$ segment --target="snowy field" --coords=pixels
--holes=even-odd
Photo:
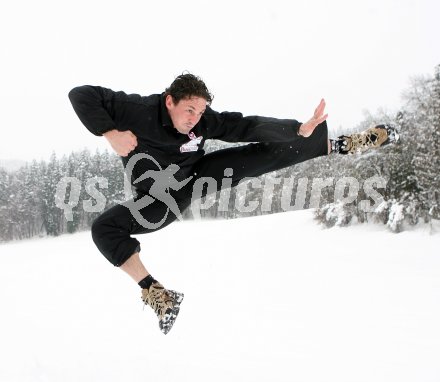
[[[427,227],[399,234],[383,231],[382,227],[361,225],[346,229],[336,228],[325,230],[313,223],[310,210],[229,221],[179,222],[153,234],[138,237],[143,245],[142,257],[151,273],[166,286],[186,293],[174,328],[165,337],[159,330],[156,317],[150,309],[142,309],[139,287],[120,270],[114,269],[96,250],[88,232],[73,235],[0,245],[0,382],[137,381],[230,381],[371,382],[440,381],[440,234],[430,234]]]

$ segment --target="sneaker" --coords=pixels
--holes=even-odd
[[[396,128],[389,124],[385,124],[372,127],[360,133],[356,133],[346,136],[339,136],[337,142],[339,153],[344,154],[350,154],[363,152],[371,148],[377,148],[388,144],[397,142],[399,139],[399,135]]]
[[[166,334],[170,331],[177,317],[180,308],[180,304],[183,300],[184,294],[171,290],[165,289],[159,282],[155,282],[147,289],[142,289],[142,300],[145,304],[150,306],[155,312],[159,319],[159,326],[161,331]]]

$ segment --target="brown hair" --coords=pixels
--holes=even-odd
[[[209,91],[201,78],[190,73],[185,73],[187,74],[182,74],[175,78],[173,82],[165,91],[165,95],[171,95],[173,99],[174,103],[178,103],[181,99],[185,99],[189,98],[193,96],[204,98],[209,106],[212,102],[213,96]]]

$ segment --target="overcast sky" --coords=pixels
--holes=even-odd
[[[255,114],[282,118],[309,119],[322,96],[326,99],[329,127],[351,127],[361,120],[365,109],[373,111],[383,106],[392,110],[401,104],[400,96],[412,75],[432,74],[435,66],[440,63],[439,24],[440,4],[439,0],[373,0],[363,2],[344,0],[199,1],[195,0],[139,1],[47,1],[49,0],[4,2],[0,10],[1,52],[1,116],[0,159],[47,159],[53,150],[60,155],[86,146],[92,149],[108,147],[105,141],[90,134],[75,115],[67,96],[68,91],[77,85],[92,84],[144,95],[161,92],[185,69],[202,77],[215,97],[212,107],[216,110],[241,111],[244,115]]]

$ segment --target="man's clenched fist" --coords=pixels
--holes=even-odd
[[[112,130],[102,134],[109,142],[114,151],[120,156],[125,157],[132,151],[136,148],[137,144],[137,139],[135,135],[130,131],[124,131]]]

